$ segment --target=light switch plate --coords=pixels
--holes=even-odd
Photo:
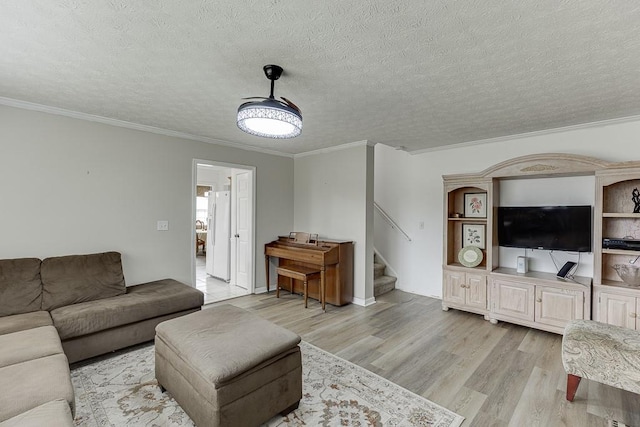
[[[160,231],[168,231],[169,229],[169,222],[165,220],[161,220],[157,221],[157,230]]]

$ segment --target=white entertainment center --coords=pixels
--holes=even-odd
[[[476,174],[444,175],[443,311],[452,308],[481,314],[492,323],[504,321],[562,334],[567,321],[574,319],[590,319],[635,328],[640,316],[640,289],[623,283],[611,266],[617,263],[629,263],[640,255],[639,251],[602,248],[602,237],[633,237],[640,240],[640,214],[634,213],[631,192],[640,186],[640,162],[612,163],[584,156],[552,153],[526,156],[505,161]],[[592,253],[580,254],[580,267],[575,276],[567,279],[556,278],[556,269],[546,266],[542,256],[550,260],[549,251],[535,251],[500,247],[498,236],[498,210],[500,206],[533,205],[538,203],[561,205],[593,205]],[[545,184],[543,178],[558,178],[582,176],[559,191],[548,192],[550,198],[533,199],[527,190],[514,192],[513,188],[535,188]],[[534,260],[527,273],[516,273],[516,254],[532,256]],[[473,196],[485,207],[479,211],[469,210],[468,205]],[[578,261],[578,254],[555,253],[562,263],[568,258]],[[469,235],[476,239],[473,249],[468,247]]]

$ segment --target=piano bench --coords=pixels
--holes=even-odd
[[[278,276],[282,276],[290,278],[290,290],[293,294],[293,279],[303,281],[304,287],[304,302],[305,308],[307,308],[308,294],[308,280],[320,279],[321,273],[319,269],[310,267],[289,265],[285,267],[278,267],[277,272]],[[324,286],[321,286],[320,299],[321,304],[324,306],[325,294]],[[280,285],[276,285],[276,297],[279,298]]]

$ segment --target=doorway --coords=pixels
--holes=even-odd
[[[216,302],[249,294],[254,292],[254,265],[255,243],[254,232],[255,216],[254,189],[255,168],[247,166],[195,159],[193,166],[194,175],[193,184],[193,223],[196,229],[193,234],[192,269],[193,273],[192,280],[196,288],[205,293],[205,304]]]

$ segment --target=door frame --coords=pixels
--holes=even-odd
[[[256,240],[256,167],[252,166],[218,161],[193,158],[192,165],[191,205],[192,209],[188,230],[190,230],[191,276],[191,283],[192,287],[196,287],[196,264],[195,241],[196,237],[193,231],[196,217],[196,197],[197,175],[197,164],[205,164],[217,167],[246,170],[251,172],[251,193],[250,197],[252,201],[250,223],[251,223],[249,265],[249,272],[250,270],[248,291],[251,295],[255,293],[255,272]],[[235,278],[236,272],[232,270],[231,275]],[[231,196],[234,197],[233,188]]]

